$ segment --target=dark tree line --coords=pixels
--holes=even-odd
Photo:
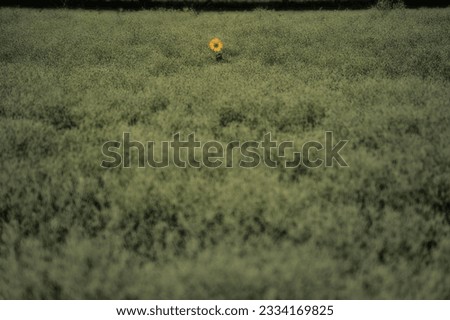
[[[261,0],[1,0],[0,6],[31,7],[41,8],[50,7],[84,8],[113,9],[131,9],[135,10],[159,7],[179,8],[190,7],[197,9],[211,10],[222,9],[250,9],[259,7],[271,9],[359,9],[368,8],[376,5],[379,0],[271,0],[267,1]],[[450,0],[380,0],[383,1],[389,1],[393,3],[404,3],[406,7],[445,7],[450,4]]]

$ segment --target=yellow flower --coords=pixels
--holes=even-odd
[[[223,43],[222,42],[219,38],[215,37],[209,43],[209,47],[212,51],[216,52],[220,52],[221,51],[223,47]]]

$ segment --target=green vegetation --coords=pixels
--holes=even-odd
[[[380,9],[396,9],[403,8],[404,6],[404,1],[402,0],[378,0],[377,3],[376,7]]]
[[[269,11],[204,13],[169,11],[116,12],[0,9],[0,298],[100,298],[111,299],[134,298],[277,298],[281,299],[374,298],[450,298],[450,147],[450,9],[340,11],[336,12],[273,12]],[[101,145],[108,140],[119,140],[125,130],[141,141],[170,139],[175,132],[194,133],[203,141],[259,140],[269,130],[276,140],[294,140],[299,147],[305,141],[322,139],[325,131],[333,131],[336,139],[351,140],[342,153],[350,168],[246,169],[150,169],[101,169]],[[206,44],[214,35],[224,40],[224,62],[218,64]]]

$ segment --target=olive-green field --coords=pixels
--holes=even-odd
[[[157,10],[136,12],[1,8],[0,21],[0,299],[450,299],[450,8],[340,11],[276,11],[208,12]],[[193,132],[200,141],[260,140],[267,131],[278,141],[294,141],[297,149],[306,141],[323,141],[326,131],[333,131],[334,139],[349,141],[340,153],[350,167],[287,168],[259,166],[255,168],[137,168],[137,152],[132,153],[133,168],[101,168],[103,143],[110,140],[121,140],[123,132],[130,132],[133,140],[171,140],[174,133],[180,132],[183,138]],[[224,41],[223,62],[217,62],[207,43],[215,36]]]

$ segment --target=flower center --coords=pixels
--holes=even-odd
[[[218,48],[219,44],[217,43],[215,43],[214,46],[216,48]]]

